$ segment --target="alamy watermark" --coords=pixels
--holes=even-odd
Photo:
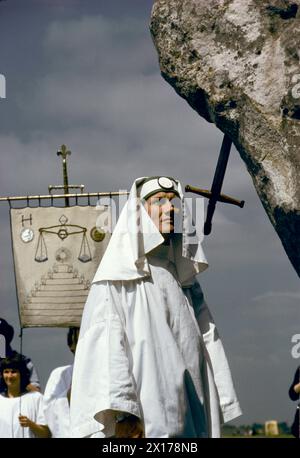
[[[300,74],[294,74],[291,79],[291,82],[293,85],[291,92],[293,98],[295,99],[299,99],[300,97]]]
[[[0,98],[5,99],[6,97],[6,79],[4,75],[2,74],[0,74]]]
[[[291,350],[291,354],[294,359],[296,359],[300,358],[300,334],[296,334],[292,336],[291,341],[294,344]]]
[[[174,201],[170,201],[174,207],[174,228],[171,232],[184,234],[185,240],[189,244],[196,244],[202,241],[204,237],[203,230],[205,210],[204,209],[204,197],[193,198],[189,197],[182,201],[178,198]],[[155,221],[161,216],[157,211],[157,206],[153,206],[149,215],[155,224],[153,226],[145,224],[143,216],[145,212],[142,208],[146,202],[137,198],[128,200],[126,220],[126,227],[122,228],[132,234],[142,233],[145,234],[156,231],[155,226],[158,226],[159,221]],[[128,197],[124,194],[125,190],[121,190],[117,202],[110,200],[111,212],[111,226],[108,219],[104,223],[101,216],[97,219],[96,226],[107,232],[112,232],[127,201]],[[105,197],[99,199],[97,203],[97,208],[108,204],[108,199]],[[159,199],[157,205],[168,206],[167,199]],[[168,208],[164,207],[168,214]]]

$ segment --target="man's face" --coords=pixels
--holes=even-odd
[[[146,200],[145,207],[146,210],[161,234],[169,234],[174,232],[174,216],[179,210],[180,200],[177,195],[173,192],[158,192]]]

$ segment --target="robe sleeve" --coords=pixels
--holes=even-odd
[[[56,376],[57,370],[51,371],[51,373],[47,382],[43,398],[43,409],[45,418],[52,435],[52,437],[56,437],[56,430],[55,426],[56,422],[56,416],[53,410],[53,403],[55,403],[55,392],[54,388],[57,384]]]
[[[43,406],[43,395],[42,395],[39,393],[34,393],[37,399],[37,404],[36,423],[40,425],[47,425],[47,422],[44,415]]]
[[[211,368],[219,398],[222,417],[222,423],[228,422],[242,414],[235,392],[230,370],[224,348],[212,316],[206,304],[202,290],[197,280],[190,289],[190,291],[196,319],[200,329],[208,355],[208,363]]]
[[[71,425],[72,437],[86,437],[101,431],[106,438],[113,435],[115,431],[115,414],[120,411],[130,413],[141,418],[140,404],[137,397],[135,383],[132,373],[131,357],[124,326],[124,318],[122,314],[122,283],[102,281],[93,284],[84,310],[78,344],[75,357],[71,395]]]
[[[49,428],[53,437],[65,437],[63,433],[67,430],[64,426],[69,422],[69,406],[67,398],[67,394],[68,390],[71,386],[72,365],[58,367],[52,371],[47,382],[43,398],[44,415]]]

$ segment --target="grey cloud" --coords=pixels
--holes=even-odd
[[[149,59],[151,52],[155,50],[145,35],[145,22],[127,16],[121,22],[114,19],[108,19],[102,16],[85,16],[81,18],[68,21],[57,21],[51,24],[46,34],[44,44],[46,53],[50,55],[50,65],[59,69],[61,73],[72,74],[75,70],[76,74],[84,73],[85,77],[90,69],[94,71],[96,64],[101,72],[101,78],[108,78],[119,79],[129,74],[145,73],[149,68],[153,68],[153,60]],[[122,62],[122,73],[120,73],[120,58]]]

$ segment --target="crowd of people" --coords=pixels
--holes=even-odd
[[[68,343],[71,352],[76,353],[74,365],[56,368],[50,376],[43,396],[40,392],[40,386],[36,371],[30,358],[19,354],[11,348],[13,329],[5,320],[0,319],[0,333],[6,338],[6,357],[1,361],[0,422],[0,437],[51,437],[182,438],[221,437],[221,424],[242,415],[232,380],[229,366],[220,336],[196,276],[208,266],[201,244],[201,240],[194,231],[191,216],[185,204],[180,182],[170,177],[141,177],[134,181],[127,202],[122,211],[95,276],[83,312],[80,329],[69,328]],[[299,398],[300,387],[298,374],[290,391],[291,399]],[[181,231],[175,232],[175,214],[181,214]],[[299,430],[299,411],[296,422]]]
[[[0,360],[0,438],[71,438],[70,423],[70,398],[73,368],[73,364],[56,368],[51,372],[43,396],[40,391],[40,385],[37,373],[31,359],[11,349],[10,345],[14,332],[13,327],[0,317],[0,334],[4,336],[7,343],[6,356]],[[294,379],[289,390],[289,396],[291,400],[299,402],[300,386],[300,366],[295,373]],[[75,354],[79,333],[79,327],[73,327],[68,329],[67,343],[71,352]],[[298,404],[294,420],[290,431],[296,438],[300,438],[299,413],[299,404]]]

